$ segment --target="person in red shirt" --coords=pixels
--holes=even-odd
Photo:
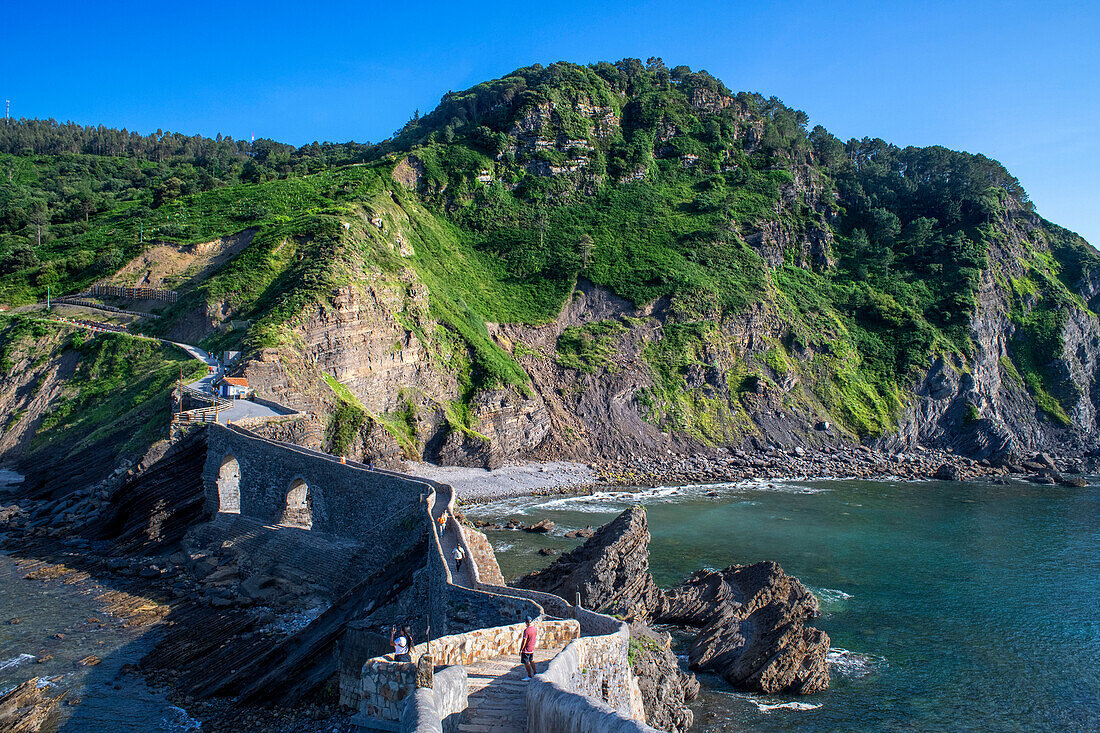
[[[536,673],[533,657],[537,642],[537,629],[531,617],[526,617],[526,626],[521,636],[520,657],[527,673],[522,681],[529,681]]]

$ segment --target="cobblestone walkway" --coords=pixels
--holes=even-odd
[[[526,683],[521,680],[526,673],[518,658],[518,654],[483,661],[467,667],[468,681],[468,706],[457,729],[462,733],[523,733],[527,727],[526,700]],[[538,649],[535,653],[536,669],[539,673],[545,670],[548,661],[561,651],[561,647],[550,649]]]

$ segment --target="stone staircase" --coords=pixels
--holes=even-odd
[[[527,727],[526,692],[527,683],[522,680],[526,673],[516,654],[482,661],[466,667],[468,678],[468,707],[463,713],[458,727],[459,733],[523,733]],[[535,652],[536,671],[541,672],[545,670],[547,662],[555,656],[563,647],[539,649]]]

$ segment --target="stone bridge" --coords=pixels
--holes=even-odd
[[[627,660],[629,630],[621,621],[577,607],[556,596],[482,581],[482,576],[500,578],[490,549],[477,545],[454,518],[455,496],[449,485],[365,465],[261,437],[237,426],[208,425],[203,480],[206,508],[215,517],[210,526],[246,523],[289,536],[301,544],[349,540],[368,551],[364,567],[380,569],[400,553],[423,553],[424,567],[409,578],[405,616],[419,616],[431,639],[412,651],[436,669],[436,675],[417,674],[417,664],[398,663],[390,657],[357,656],[354,623],[347,627],[340,660],[342,701],[360,710],[357,722],[364,728],[423,732],[590,733],[595,730],[623,733],[657,733],[645,724],[638,689]],[[545,639],[540,674],[524,686],[518,682],[515,645],[524,616],[538,617]],[[470,560],[462,572],[453,571],[448,557],[460,545]],[[478,563],[491,563],[493,572],[483,572]],[[441,532],[437,519],[445,518],[446,530]],[[501,698],[507,701],[506,709],[497,709]]]
[[[411,476],[371,470],[366,466],[296,446],[263,438],[236,426],[211,425],[208,430],[207,457],[203,473],[207,509],[210,513],[240,514],[265,524],[299,528],[359,541],[376,531],[391,530],[405,521],[412,530],[419,519],[417,509],[434,487]]]

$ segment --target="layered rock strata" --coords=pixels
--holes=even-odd
[[[830,679],[826,660],[830,637],[807,623],[818,615],[817,599],[795,578],[788,575],[773,561],[744,566],[734,565],[720,571],[697,571],[670,592],[660,591],[649,573],[648,545],[650,537],[644,508],[633,507],[597,531],[592,538],[545,569],[522,577],[515,584],[520,587],[554,593],[571,600],[578,592],[583,606],[631,618],[690,627],[698,630],[689,649],[690,668],[715,672],[737,687],[765,693],[809,694],[827,688]]]
[[[830,680],[826,659],[830,641],[827,634],[806,624],[818,615],[818,601],[797,579],[786,574],[777,563],[767,561],[745,566],[734,565],[720,571],[705,570],[696,572],[670,592],[662,594],[662,604],[654,616],[662,622],[691,626],[699,629],[688,650],[691,669],[716,672],[737,687],[765,693],[808,694],[826,689]]]
[[[518,587],[551,593],[571,601],[579,594],[583,607],[603,613],[614,614],[627,618],[643,618],[659,603],[660,593],[649,572],[648,544],[650,540],[645,510],[634,506],[598,530],[581,546],[564,555],[547,568],[522,577],[514,584]]]

